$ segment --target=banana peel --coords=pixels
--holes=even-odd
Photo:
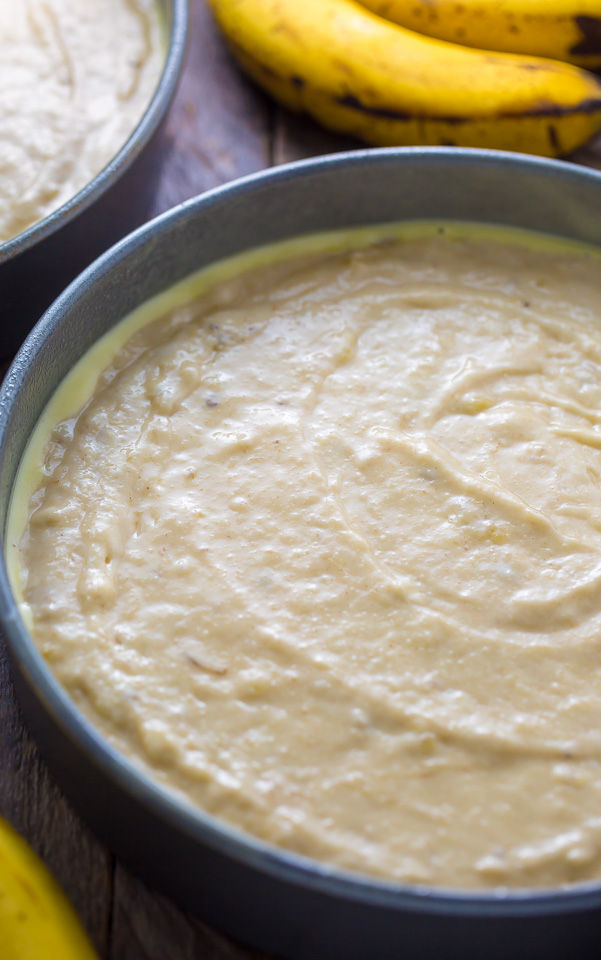
[[[420,35],[376,16],[353,0],[218,0],[208,0],[232,50],[244,70],[257,83],[290,109],[307,112],[326,127],[362,138],[373,145],[452,145],[518,151],[553,157],[569,154],[601,129],[601,82],[594,76],[571,65],[551,60],[478,50]]]
[[[455,0],[360,0],[361,4],[373,12],[400,25],[432,37],[477,48],[532,55],[569,62],[588,69],[601,68],[601,0],[463,0],[459,3]]]
[[[0,817],[0,959],[5,960],[98,960],[96,955],[73,909],[51,874],[22,838]]]

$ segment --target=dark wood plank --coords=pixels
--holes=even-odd
[[[235,66],[205,0],[191,0],[191,26],[185,68],[179,88],[160,136],[162,165],[157,186],[153,214],[159,213],[184,200],[234,178],[260,170],[270,163],[272,106],[264,95],[247,83]]]
[[[353,138],[334,133],[323,128],[308,116],[294,113],[282,107],[276,106],[275,111],[273,155],[273,163],[279,164],[342,151],[364,148],[365,144]]]
[[[264,954],[255,952],[235,944],[195,919],[184,914],[167,899],[152,891],[125,869],[121,864],[117,864],[115,875],[115,902],[111,957],[130,960],[267,960]]]

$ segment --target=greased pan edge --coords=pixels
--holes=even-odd
[[[145,112],[127,140],[105,167],[86,185],[58,209],[0,246],[0,326],[2,333],[0,348],[4,357],[14,353],[34,323],[65,286],[104,249],[148,218],[154,195],[154,186],[161,169],[161,145],[153,143],[175,94],[184,63],[189,19],[189,0],[156,0],[164,18],[167,34],[165,61],[155,92]]]

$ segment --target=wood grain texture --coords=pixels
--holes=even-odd
[[[359,140],[333,133],[319,126],[312,118],[291,112],[280,106],[275,106],[275,115],[273,145],[273,163],[280,164],[300,160],[320,155],[337,153],[347,150],[353,150],[365,147]]]
[[[264,95],[247,83],[233,64],[212,16],[204,0],[192,0],[190,32],[185,69],[175,98],[159,137],[163,165],[158,178],[153,214],[159,213],[182,201],[230,180],[262,169],[270,164],[273,107]]]
[[[65,889],[89,931],[102,960],[264,960],[264,956],[233,943],[182,912],[129,873],[90,834],[50,780],[21,721],[9,678],[4,644],[0,642],[0,814],[8,818],[43,857]],[[360,142],[324,131],[311,120],[288,112],[270,102],[241,76],[218,32],[204,0],[191,0],[192,24],[185,72],[167,121],[159,137],[161,162],[151,214],[156,214],[196,194],[231,179],[276,164],[359,147]],[[601,137],[575,156],[574,161],[601,169]]]

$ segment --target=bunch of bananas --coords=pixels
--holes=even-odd
[[[554,157],[568,154],[601,130],[601,81],[580,67],[601,67],[601,0],[360,0],[208,0],[239,64],[260,86],[290,108],[309,113],[326,127],[356,136],[376,145],[452,145],[504,149]]]
[[[66,898],[46,868],[24,841],[4,820],[0,819],[0,957],[4,960],[96,960],[96,956]]]

